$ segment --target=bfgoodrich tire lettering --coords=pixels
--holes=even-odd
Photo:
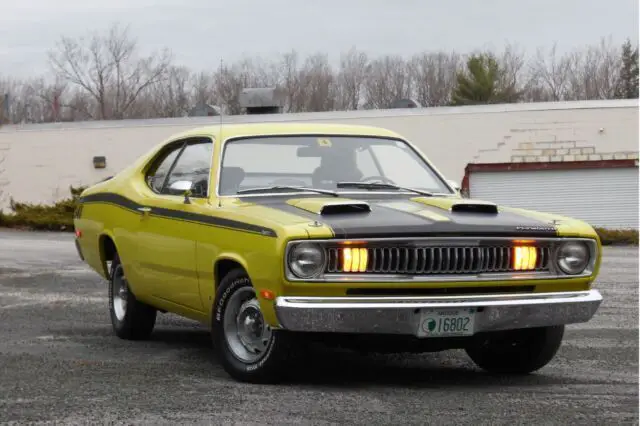
[[[245,271],[241,269],[235,269],[227,274],[220,283],[213,306],[212,325],[211,330],[214,348],[216,355],[226,372],[238,381],[260,383],[278,382],[283,376],[284,368],[292,354],[292,346],[289,335],[283,331],[267,329],[266,324],[257,322],[261,328],[251,337],[256,339],[243,340],[240,336],[246,336],[244,325],[261,318],[261,314],[255,312],[259,307],[250,279]],[[251,344],[239,346],[242,342],[247,343],[260,340],[255,336],[268,336],[253,346]],[[230,320],[234,317],[237,328],[230,327]],[[247,314],[243,317],[245,311],[254,315]],[[255,349],[254,353],[246,348]]]
[[[116,253],[111,265],[109,285],[109,308],[112,325],[115,334],[120,338],[130,340],[141,340],[149,338],[154,328],[157,314],[156,309],[137,300],[134,294],[131,292],[118,254]]]
[[[490,333],[485,337],[481,338],[474,344],[466,349],[467,355],[482,369],[491,373],[506,374],[529,374],[547,365],[554,357],[561,345],[564,333],[565,325],[547,327],[522,329],[503,332]]]

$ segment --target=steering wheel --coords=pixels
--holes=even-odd
[[[372,183],[375,182],[384,183],[394,185],[396,185],[395,182],[388,178],[384,176],[376,175],[377,176],[372,176],[366,177],[361,179],[361,182],[365,183],[371,181]]]
[[[202,180],[195,182],[191,190],[193,195],[199,197],[203,197],[207,195],[207,183],[208,183],[206,179],[202,179]]]

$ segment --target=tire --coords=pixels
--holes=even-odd
[[[156,309],[148,305],[138,301],[133,293],[131,292],[118,254],[116,253],[112,262],[111,267],[109,285],[109,308],[111,321],[114,332],[119,338],[129,340],[144,340],[149,338],[155,325],[157,313]],[[122,299],[126,303],[119,303]]]
[[[553,359],[561,345],[565,329],[564,325],[538,328],[521,329],[504,332],[493,332],[466,348],[466,352],[476,365],[487,372],[501,374],[529,374],[545,366]]]
[[[247,273],[242,269],[233,269],[221,280],[212,309],[211,332],[215,354],[226,372],[237,381],[252,383],[277,383],[283,378],[288,361],[292,359],[295,346],[290,335],[284,331],[272,329],[264,324],[253,286]],[[238,327],[238,317],[242,314],[249,318],[248,322],[256,327],[248,333],[247,328]],[[263,336],[259,340],[256,336]]]

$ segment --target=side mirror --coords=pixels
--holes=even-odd
[[[172,183],[169,187],[170,190],[179,193],[183,193],[187,191],[191,190],[192,185],[192,181],[183,180],[179,180],[181,181],[176,181]]]
[[[184,203],[188,204],[190,203],[189,196],[191,195],[192,181],[180,180],[181,181],[176,181],[171,184],[169,188],[172,193],[184,195],[185,199],[184,198]]]

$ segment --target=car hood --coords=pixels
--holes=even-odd
[[[339,197],[257,197],[247,202],[297,216],[302,219],[321,223],[331,228],[336,238],[354,239],[361,238],[385,238],[457,236],[512,236],[521,237],[593,236],[593,229],[583,222],[560,216],[528,210],[511,208],[484,201],[465,199],[457,197],[404,197],[395,195],[390,197],[360,199]]]

